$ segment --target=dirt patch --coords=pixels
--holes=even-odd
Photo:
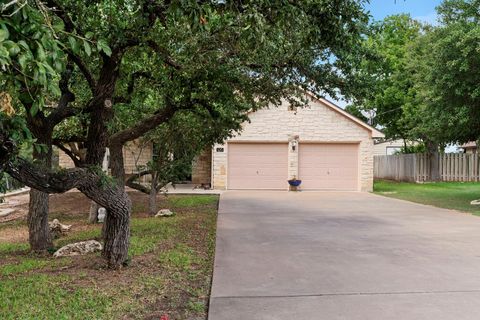
[[[5,228],[1,230],[0,235],[0,242],[8,242],[12,243],[27,242],[28,240],[28,231],[26,227],[13,227],[11,228]]]

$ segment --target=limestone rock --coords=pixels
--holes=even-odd
[[[100,251],[104,248],[101,243],[95,240],[90,240],[69,244],[61,248],[55,252],[53,256],[57,258],[59,257],[70,256],[83,255],[95,252]]]
[[[49,229],[53,239],[56,239],[65,234],[70,230],[72,226],[70,225],[65,225],[60,223],[58,219],[55,219],[51,222],[49,222]]]
[[[174,214],[171,210],[167,209],[160,209],[155,216],[156,217],[166,217],[173,216]]]

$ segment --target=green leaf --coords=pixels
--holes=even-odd
[[[54,63],[55,69],[57,72],[61,72],[63,69],[63,64],[58,58]]]
[[[29,50],[29,46],[28,45],[24,40],[20,40],[19,42],[18,40],[18,44],[24,48],[25,50]]]
[[[0,42],[5,40],[7,39],[9,35],[7,30],[2,28],[1,30],[0,28]]]
[[[32,105],[32,107],[30,109],[30,114],[33,118],[36,115],[39,109],[38,106],[39,108],[38,102],[35,101]]]
[[[6,41],[5,41],[3,45],[6,47],[9,52],[11,56],[15,56],[16,55],[20,52],[20,48],[15,42],[8,40]]]
[[[91,47],[88,41],[84,40],[83,43],[85,51],[88,57],[89,56],[90,56],[92,51],[91,48]]]
[[[57,20],[52,26],[53,30],[56,32],[58,32],[64,30],[64,24],[62,20]]]
[[[107,56],[109,56],[113,53],[112,52],[106,41],[102,39],[100,39],[97,43],[97,48],[99,51],[103,51]]]
[[[9,58],[9,53],[8,51],[4,46],[0,45],[0,57],[3,58]]]
[[[77,53],[78,51],[78,43],[74,36],[69,36],[68,39],[70,46],[70,47],[74,53]]]
[[[37,59],[40,61],[44,61],[46,58],[45,50],[44,49],[40,42],[37,41]]]
[[[21,55],[20,55],[18,59],[18,63],[19,63],[23,71],[26,67],[27,61],[27,56],[23,54]]]

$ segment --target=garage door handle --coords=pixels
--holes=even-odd
[[[259,173],[259,171],[256,171],[257,176]]]

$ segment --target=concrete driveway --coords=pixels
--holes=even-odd
[[[325,193],[249,192],[237,192],[223,193],[220,203],[215,263],[209,320],[223,320],[250,319],[261,320],[374,319],[385,320],[394,319],[443,320],[480,319],[480,217],[364,193]]]

